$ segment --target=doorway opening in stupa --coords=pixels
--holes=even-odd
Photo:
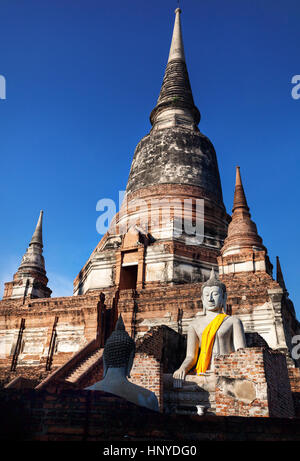
[[[135,265],[122,266],[121,268],[120,281],[119,288],[120,290],[127,289],[136,289],[137,282],[138,264],[133,264]]]

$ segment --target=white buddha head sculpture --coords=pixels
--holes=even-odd
[[[208,311],[209,312],[216,312],[220,313],[222,312],[226,312],[226,302],[227,298],[226,287],[217,277],[215,273],[213,267],[211,271],[210,277],[202,286],[202,299],[204,314]]]

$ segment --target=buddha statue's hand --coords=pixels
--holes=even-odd
[[[181,367],[179,369],[174,372],[173,377],[174,378],[173,385],[174,388],[181,388],[183,384],[183,382],[185,378],[186,372],[185,368]]]

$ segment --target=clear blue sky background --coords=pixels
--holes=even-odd
[[[2,0],[0,6],[0,72],[7,80],[7,100],[0,100],[1,189],[0,264],[1,295],[4,282],[12,279],[32,235],[40,209],[44,210],[44,252],[49,283],[54,295],[71,295],[73,280],[100,239],[96,229],[96,202],[103,197],[117,200],[119,189],[124,191],[136,143],[150,130],[149,115],[158,97],[169,50],[176,1],[164,0],[141,1],[61,0]],[[299,49],[300,37],[300,0],[182,0],[182,19],[186,58],[195,101],[203,116],[199,127],[213,142],[217,153],[225,203],[230,214],[232,206],[236,165],[240,165],[245,188],[251,211],[274,265],[276,255],[280,256],[288,290],[300,317],[299,260],[299,199],[300,101],[291,98],[291,76],[300,73]]]

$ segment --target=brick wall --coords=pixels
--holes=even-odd
[[[225,275],[220,273],[220,279],[226,286],[228,297],[227,304],[231,306],[232,314],[249,313],[255,311],[256,307],[269,301],[268,289],[274,289],[279,287],[278,283],[274,281],[269,274],[262,272],[255,273],[246,272],[242,273]]]
[[[69,390],[54,394],[44,391],[39,392],[33,391],[1,390],[0,395],[0,440],[18,441],[22,440],[43,441],[123,441],[136,441],[143,440],[168,442],[181,441],[232,441],[258,440],[275,441],[300,441],[300,428],[299,419],[279,418],[243,418],[239,417],[166,415],[137,406],[122,399],[100,391],[79,391]]]
[[[40,382],[56,369],[54,366],[51,371],[45,371],[45,364],[41,365],[29,366],[18,366],[16,371],[12,372],[10,369],[10,362],[5,367],[4,364],[0,364],[0,388],[6,385],[10,382],[17,377],[22,377],[27,380],[32,382],[32,387],[36,386]]]
[[[137,341],[136,348],[136,353],[131,374],[131,381],[136,384],[141,386],[155,393],[159,403],[159,407],[163,409],[163,372],[162,357],[164,342],[164,327],[153,327],[144,337]]]
[[[288,372],[285,354],[268,349],[263,349],[263,354],[265,373],[268,389],[268,394],[269,416],[278,417],[292,417],[295,415],[293,399],[291,389]]]
[[[50,373],[46,371],[46,365],[55,317],[58,317],[57,330],[61,328],[64,332],[58,334],[55,345],[59,346],[61,340],[71,351],[64,351],[56,347],[53,355],[51,372],[68,362],[76,353],[97,336],[97,322],[100,291],[82,296],[42,299],[33,299],[27,298],[24,306],[19,299],[0,301],[0,328],[2,332],[0,339],[4,337],[10,338],[14,337],[10,349],[0,355],[0,387],[18,376],[41,382]],[[15,343],[20,326],[21,318],[25,318],[25,327],[23,335],[21,348],[15,373],[10,371]],[[105,302],[107,309],[106,313],[109,314],[112,306],[112,296],[108,290]],[[44,334],[36,339],[31,331],[38,331],[44,329]],[[32,350],[23,353],[29,343]],[[36,345],[40,352],[35,352]],[[14,329],[15,333],[11,334]]]
[[[160,408],[163,409],[163,373],[168,373],[172,372],[180,366],[184,358],[185,350],[184,338],[173,330],[164,325],[151,328],[144,336],[137,341],[136,346],[136,353],[133,368],[131,374],[132,382],[148,389],[155,393],[158,399]]]
[[[300,369],[295,367],[293,360],[288,357],[287,359],[288,367],[288,371],[289,377],[292,393],[294,403],[295,411],[296,416],[299,417],[300,415]]]
[[[300,393],[300,369],[295,367],[296,366],[290,366],[288,369],[288,370],[290,381],[292,392],[296,392]]]
[[[265,348],[256,347],[243,349],[225,356],[220,356],[215,359],[215,365],[217,382],[216,389],[216,414],[227,416],[243,416],[248,417],[252,416],[259,417],[294,417],[294,408],[286,364],[285,354]]]
[[[134,365],[132,369],[130,381],[147,389],[155,393],[159,403],[159,407],[162,408],[163,404],[163,394],[162,371],[162,364],[154,357],[145,353],[139,353],[137,352],[135,356]]]

